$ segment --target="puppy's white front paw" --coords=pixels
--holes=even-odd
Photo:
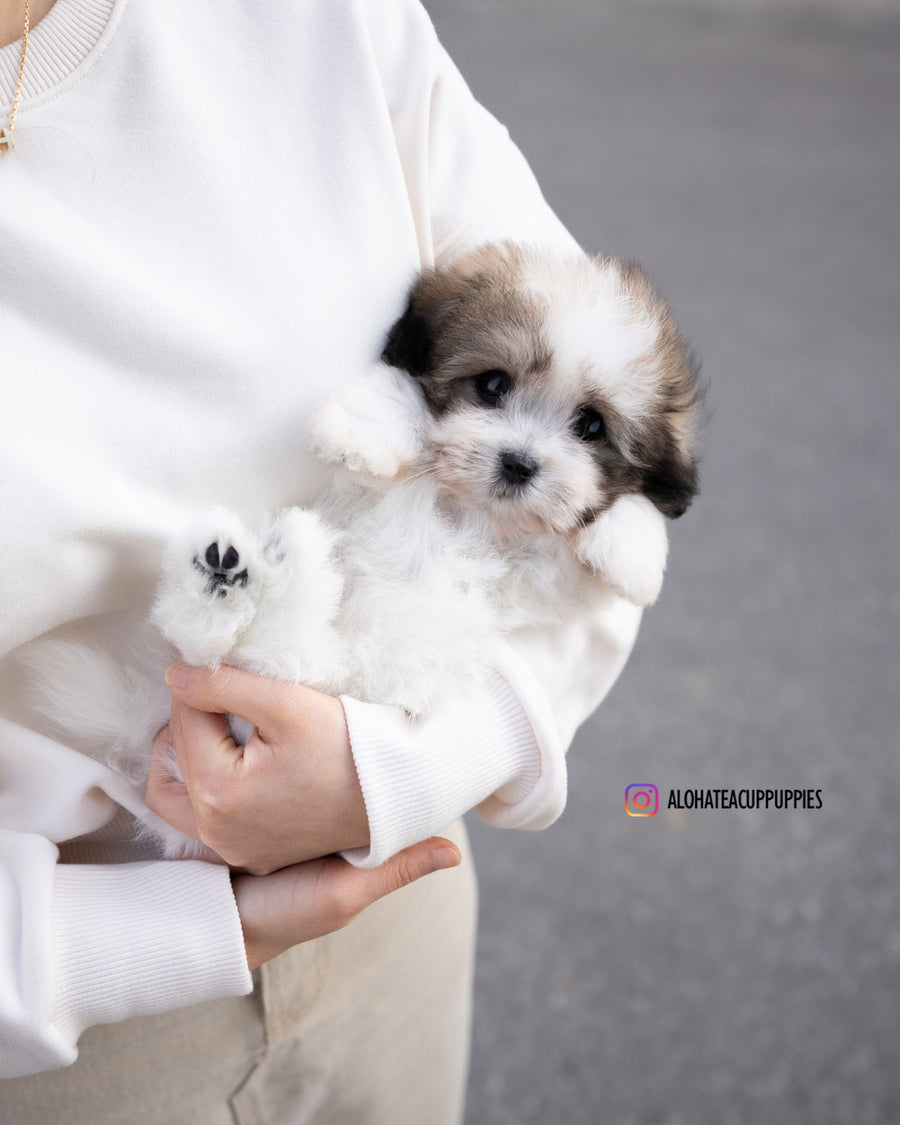
[[[231,513],[217,508],[207,517],[188,529],[171,544],[165,555],[162,579],[152,615],[154,622],[189,663],[216,665],[224,659],[253,620],[264,582],[266,566],[256,539]]]
[[[377,477],[390,478],[418,463],[422,456],[427,413],[420,393],[407,375],[385,365],[379,365],[364,377],[351,380],[321,404],[312,416],[310,435],[313,450],[322,460]]]
[[[668,554],[668,542],[665,518],[645,496],[636,494],[621,497],[594,521],[576,535],[574,542],[576,556],[618,594],[637,606],[650,606],[656,601],[660,593]]]

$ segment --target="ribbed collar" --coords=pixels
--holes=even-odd
[[[124,5],[124,0],[57,0],[50,11],[30,33],[22,89],[22,109],[31,101],[40,98],[57,88],[96,55],[104,45],[115,24],[114,13]],[[21,39],[0,49],[0,112],[11,107],[18,71],[21,49]]]

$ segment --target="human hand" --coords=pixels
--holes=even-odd
[[[175,664],[166,675],[173,698],[171,722],[154,743],[147,790],[147,806],[180,831],[202,841],[230,865],[260,875],[349,848],[368,846],[369,834],[366,811],[350,748],[343,708],[340,701],[306,686],[269,679],[223,665],[217,671]],[[233,742],[226,715],[231,712],[257,727],[244,747]],[[184,783],[174,778],[167,762],[174,748]]]
[[[455,845],[443,838],[432,838],[399,853],[379,867],[366,869],[355,868],[336,855],[288,867],[266,876],[239,875],[233,878],[233,887],[241,920],[248,963],[251,970],[293,946],[342,928],[374,901],[434,871],[458,866],[461,856]]]

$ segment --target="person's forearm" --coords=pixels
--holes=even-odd
[[[227,869],[204,863],[128,863],[105,866],[57,864],[56,848],[43,838],[31,834],[0,832],[0,860],[4,873],[0,895],[0,1073],[8,1078],[69,1064],[77,1057],[77,1038],[85,1027],[249,991],[251,986],[240,923]]]

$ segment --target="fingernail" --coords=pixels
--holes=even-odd
[[[461,861],[461,854],[455,847],[451,846],[432,849],[431,855],[435,870],[439,870],[451,868],[459,865]]]
[[[186,664],[176,664],[169,667],[165,674],[165,681],[169,687],[183,688],[186,684],[190,669]]]

